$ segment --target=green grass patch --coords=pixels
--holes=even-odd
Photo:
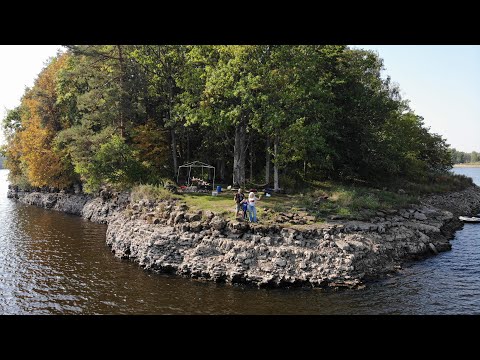
[[[290,213],[303,212],[316,216],[317,222],[323,222],[329,215],[340,215],[346,217],[358,217],[361,212],[366,210],[373,211],[404,207],[418,202],[418,197],[375,189],[356,186],[343,185],[331,182],[318,182],[310,189],[302,193],[292,194],[274,194],[270,197],[261,196],[261,200],[257,202],[257,216],[262,223],[274,222],[279,213]],[[211,196],[210,194],[194,193],[179,195],[181,201],[185,203],[193,210],[209,210],[221,215],[228,219],[235,219],[235,211],[234,192],[225,191],[217,196]]]
[[[181,201],[187,204],[191,210],[198,211],[196,210],[201,210],[205,211],[208,210],[221,215],[228,219],[234,219],[235,203],[233,199],[234,195],[232,192],[231,196],[226,193],[222,193],[217,196],[212,196],[211,194],[199,193],[188,193],[179,195]]]
[[[339,215],[347,217],[358,217],[362,211],[370,211],[371,212],[404,207],[414,203],[418,203],[418,197],[406,194],[400,194],[390,191],[358,186],[339,184],[331,182],[316,182],[314,186],[317,188],[306,195],[310,200],[310,206],[307,206],[309,211],[320,218],[324,218],[330,215]]]
[[[430,177],[430,178],[425,181],[420,183],[406,182],[395,184],[395,188],[403,188],[408,194],[415,195],[425,195],[435,193],[444,193],[463,190],[473,185],[473,182],[471,178],[463,175],[448,173]]]
[[[387,188],[380,189],[356,185],[341,184],[329,181],[318,181],[310,183],[304,191],[293,194],[274,194],[270,197],[261,196],[261,200],[257,202],[257,216],[261,223],[273,223],[280,213],[291,213],[302,212],[315,216],[317,222],[324,222],[330,215],[339,215],[346,218],[364,218],[374,215],[376,211],[402,208],[418,203],[421,195],[438,192],[457,191],[471,185],[471,179],[464,176],[447,174],[438,176],[423,184],[403,183],[392,184]],[[193,211],[200,210],[204,211],[208,210],[231,220],[235,219],[235,205],[234,198],[235,192],[227,190],[214,197],[209,193],[191,193],[174,195],[161,186],[141,185],[134,188],[131,195],[134,201],[142,199],[150,200],[177,199],[185,204]],[[397,192],[401,187],[406,193]]]

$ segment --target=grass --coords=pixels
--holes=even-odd
[[[154,185],[137,185],[132,189],[131,196],[132,201],[135,202],[142,200],[168,200],[179,199],[180,197],[172,193],[166,189],[162,186]]]
[[[300,197],[299,202],[311,213],[315,215],[319,218],[325,218],[331,215],[338,215],[346,217],[362,217],[362,212],[372,212],[396,208],[406,207],[410,204],[418,202],[418,197],[405,194],[399,194],[391,191],[369,188],[360,186],[346,185],[329,182],[315,182],[316,189],[307,193]]]
[[[471,179],[461,175],[440,175],[422,184],[406,183],[393,184],[388,188],[379,189],[356,185],[348,185],[325,181],[316,181],[309,184],[309,188],[295,194],[274,194],[270,197],[261,196],[261,200],[257,204],[257,216],[261,223],[273,223],[279,213],[295,213],[302,212],[306,215],[314,215],[317,222],[324,222],[329,216],[338,215],[347,218],[367,218],[375,215],[375,212],[406,207],[419,202],[420,196],[425,194],[460,190],[471,184]],[[208,210],[231,220],[235,219],[235,203],[233,199],[235,192],[227,190],[214,197],[209,193],[191,193],[174,195],[162,187],[147,185],[139,185],[132,190],[132,200],[149,199],[176,199],[188,205],[192,211],[203,210]],[[405,193],[398,193],[399,188],[403,189]]]
[[[316,216],[318,222],[323,222],[330,215],[340,215],[346,217],[358,217],[362,211],[368,210],[373,211],[403,207],[418,201],[416,197],[402,195],[387,191],[322,182],[317,184],[315,189],[303,193],[293,194],[274,194],[270,197],[262,196],[257,205],[257,217],[264,223],[274,222],[274,220],[279,213],[290,213],[303,212],[307,214]],[[209,210],[233,220],[235,216],[234,192],[227,191],[215,196],[208,194],[197,193],[183,194],[179,195],[181,201],[187,204],[192,211],[201,210]],[[329,198],[323,199],[326,195]]]
[[[187,193],[179,195],[181,201],[187,204],[191,210],[195,211],[200,210],[209,210],[215,213],[223,216],[228,219],[234,219],[235,204],[233,200],[234,194],[221,193],[217,196],[212,196],[211,194],[201,193]]]
[[[443,174],[433,177],[432,177],[423,182],[411,183],[413,182],[404,182],[396,186],[403,189],[409,194],[418,196],[433,193],[443,193],[455,191],[460,191],[474,184],[471,178],[463,175],[453,174]]]

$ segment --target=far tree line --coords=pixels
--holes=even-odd
[[[124,188],[140,183],[158,184],[165,178],[175,179],[178,167],[184,163],[196,160],[215,165],[220,183],[243,185],[248,183],[271,184],[274,188],[293,187],[319,179],[327,179],[375,184],[400,178],[415,181],[428,181],[432,174],[444,172],[451,168],[452,162],[448,145],[441,136],[430,132],[419,115],[415,114],[390,78],[382,78],[383,61],[376,53],[340,45],[72,45],[49,61],[37,78],[32,88],[26,89],[19,106],[9,111],[2,122],[7,143],[3,150],[12,183],[22,186],[66,188],[78,183],[89,193],[107,185]]]
[[[451,154],[454,164],[471,163],[480,162],[480,152],[476,152],[474,151],[470,153],[466,152],[458,151],[455,148],[451,149]]]

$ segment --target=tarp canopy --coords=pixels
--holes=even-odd
[[[202,168],[202,173],[204,168],[210,169],[208,170],[209,172],[211,168],[213,171],[212,190],[216,188],[214,187],[215,173],[215,167],[205,163],[198,161],[192,161],[194,162],[187,163],[180,166],[179,167],[177,173],[177,183],[179,183],[179,179],[180,169],[183,168],[188,168],[188,173],[187,184],[190,185],[191,173],[191,169],[194,168]]]

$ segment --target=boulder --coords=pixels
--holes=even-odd
[[[417,221],[418,220],[422,221],[427,220],[427,216],[424,214],[420,212],[416,212],[414,213],[414,217]]]
[[[216,230],[221,230],[225,227],[226,223],[225,219],[219,216],[214,216],[211,220],[210,222],[210,226],[214,228]]]

